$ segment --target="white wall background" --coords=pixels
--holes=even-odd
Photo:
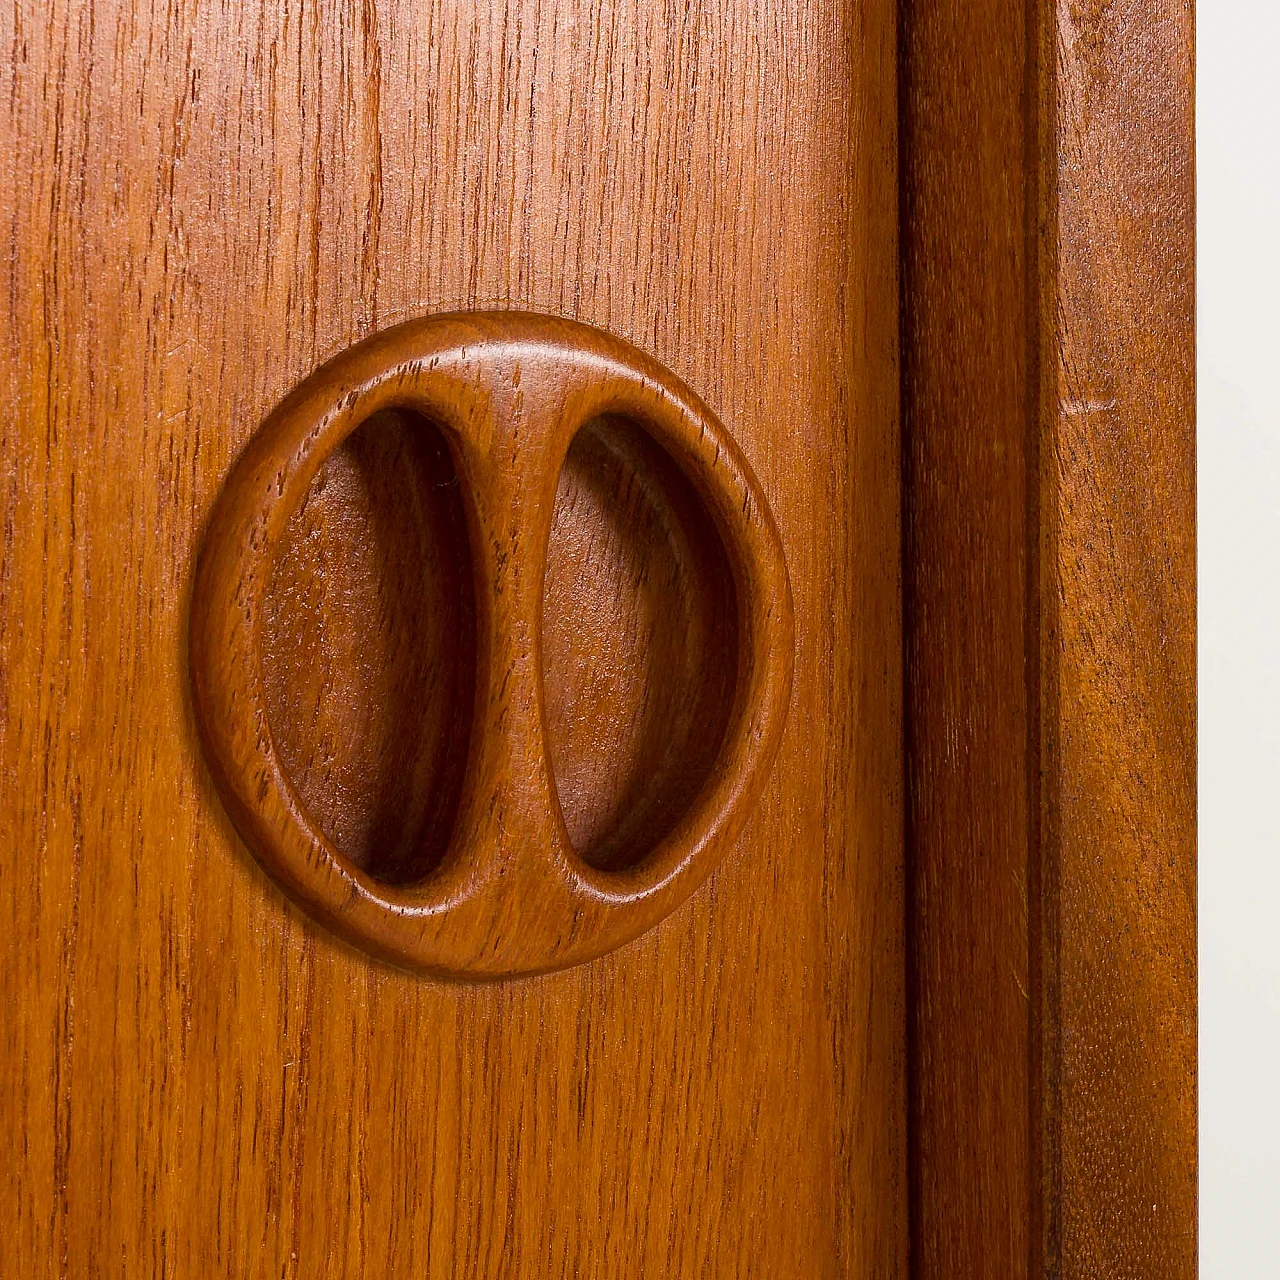
[[[1200,831],[1201,1276],[1206,1280],[1280,1277],[1280,871],[1280,71],[1280,5],[1274,0],[1198,0]]]

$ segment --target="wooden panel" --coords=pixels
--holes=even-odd
[[[1190,6],[1177,0],[985,5],[981,18],[944,4],[912,0],[901,25],[906,616],[911,926],[913,1273],[925,1277],[969,1274],[1188,1277],[1195,1274],[1195,858],[1192,96]]]
[[[902,35],[902,167],[904,527],[911,946],[911,1123],[914,1274],[924,1277],[1027,1275],[1031,1173],[1028,888],[1035,796],[1033,655],[1028,653],[1034,519],[1027,486],[1035,464],[1035,440],[1029,421],[1034,329],[1028,286],[1024,7],[1020,0],[984,0],[978,11],[928,0],[905,5]]]
[[[906,1257],[896,313],[894,12],[887,0],[657,6],[639,2],[249,4],[63,3],[11,5],[0,20],[5,160],[0,449],[4,520],[0,591],[0,826],[4,1091],[0,1111],[10,1275],[900,1275]],[[320,362],[373,330],[427,311],[520,306],[598,323],[646,348],[706,398],[744,450],[779,518],[798,618],[794,705],[772,782],[736,850],[702,893],[637,944],[588,966],[539,980],[449,988],[371,963],[294,912],[237,841],[204,769],[192,724],[183,641],[199,531],[233,460],[271,406]]]
[[[1055,267],[1042,304],[1056,319],[1052,363],[1046,362],[1044,497],[1045,651],[1052,666],[1044,690],[1046,916],[1044,1009],[1046,1161],[1051,1191],[1044,1218],[1046,1267],[1066,1276],[1194,1277],[1197,1273],[1196,1008],[1195,346],[1192,7],[1189,0],[1129,0],[1094,10],[1060,4],[1054,31],[1058,173],[1046,257]]]

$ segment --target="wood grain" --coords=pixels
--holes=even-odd
[[[565,0],[481,4],[255,0],[238,6],[59,0],[11,5],[0,18],[3,222],[0,630],[0,916],[5,921],[0,1156],[9,1224],[0,1272],[17,1275],[296,1275],[566,1276],[903,1274],[906,1263],[896,312],[894,19],[888,0],[683,6]],[[270,408],[322,362],[378,329],[428,313],[475,307],[530,309],[598,324],[652,353],[707,401],[739,442],[776,514],[792,577],[797,619],[796,677],[789,725],[770,784],[741,840],[704,889],[640,942],[575,971],[513,983],[445,986],[369,961],[289,907],[235,837],[201,760],[187,688],[186,623],[198,539],[231,465]]]
[[[570,446],[558,482],[548,545],[542,611],[546,738],[559,802],[572,845],[592,866],[617,871],[640,863],[705,782],[720,754],[739,672],[737,607],[730,566],[705,505],[686,475],[638,424],[614,416],[583,427]]]
[[[910,936],[912,1269],[919,1277],[1026,1276],[1029,1259],[1030,1117],[1028,876],[1032,849],[1034,675],[1028,668],[1029,559],[1035,547],[1028,489],[1035,461],[1029,418],[1033,295],[1028,290],[1024,7],[1019,0],[984,0],[977,13],[946,3],[907,3],[901,30],[901,186],[903,305],[904,555]]]
[[[1046,360],[1042,479],[1044,647],[1052,666],[1044,684],[1045,862],[1043,1113],[1047,1192],[1043,1223],[1046,1268],[1065,1276],[1193,1277],[1197,1274],[1196,659],[1193,12],[1190,0],[1129,0],[1094,10],[1060,4],[1053,29],[1057,179],[1045,194],[1053,202],[1042,307],[1054,318],[1052,361]]]
[[[1195,1272],[1195,859],[1192,95],[1190,6],[1177,0],[983,5],[983,14],[912,0],[901,23],[904,453],[912,1044],[912,1270],[919,1276],[1191,1277]]]
[[[284,532],[264,598],[256,660],[262,669],[264,714],[285,774],[314,825],[345,858],[383,884],[411,883],[425,878],[443,859],[455,825],[475,711],[477,650],[474,574],[461,489],[449,447],[439,428],[420,415],[404,409],[372,415],[326,459]]]
[[[297,902],[338,935],[378,957],[440,977],[506,977],[570,967],[634,939],[685,900],[716,866],[752,812],[777,749],[790,699],[794,642],[793,606],[783,551],[770,507],[737,444],[695,393],[641,351],[598,328],[521,310],[435,315],[388,329],[342,353],[308,378],[267,417],[228,475],[205,530],[190,610],[190,662],[195,711],[209,766],[236,828],[261,864]],[[427,674],[440,693],[418,731],[433,741],[423,778],[414,778],[418,757],[383,756],[378,768],[409,771],[419,808],[439,813],[423,864],[392,861],[392,877],[346,853],[314,818],[274,741],[263,653],[284,557],[330,457],[379,416],[406,411],[433,425],[452,463],[444,473],[464,521],[436,574],[454,579],[441,621],[455,632],[461,578],[470,577],[468,623],[473,679],[458,682],[456,661]],[[584,736],[560,713],[558,752],[549,748],[547,703],[572,697],[542,648],[549,546],[566,458],[579,434],[606,424],[631,429],[634,486],[685,485],[683,521],[667,502],[665,540],[717,622],[709,628],[679,630],[674,607],[666,620],[698,684],[661,678],[632,684],[640,717],[663,716],[655,732],[669,736],[670,761],[634,761],[621,743]],[[581,784],[572,762],[610,748],[624,776],[642,766],[637,793],[589,850],[575,846],[558,797],[579,808]],[[348,680],[313,687],[317,667],[293,646],[272,661],[276,710],[292,720],[352,691]],[[609,665],[610,633],[571,597],[555,601],[575,625],[582,664]],[[324,598],[303,611],[300,631],[323,637],[352,621],[346,607],[330,619]],[[388,557],[399,567],[423,548],[417,531]],[[632,590],[623,630],[647,638]],[[347,564],[331,561],[326,581],[341,602]],[[307,728],[294,756],[328,751],[328,734],[307,744]],[[362,668],[364,654],[347,651],[328,670]],[[598,517],[577,540],[601,541]],[[365,714],[360,705],[338,716],[344,724]],[[606,585],[607,597],[628,589],[626,579]],[[427,660],[448,641],[423,645]]]

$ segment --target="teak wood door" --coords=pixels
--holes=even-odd
[[[0,41],[4,134],[0,485],[0,834],[4,1276],[890,1277],[1194,1275],[1194,791],[1189,10],[1175,0],[1100,5],[804,0],[709,3],[63,0],[8,8]]]

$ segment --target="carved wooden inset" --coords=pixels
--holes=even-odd
[[[789,695],[792,660],[791,600],[777,529],[749,467],[712,413],[670,373],[622,341],[580,324],[517,313],[472,314],[424,319],[374,337],[317,371],[265,422],[233,470],[209,523],[190,620],[192,676],[201,731],[218,787],[241,834],[267,870],[311,913],[353,943],[406,966],[447,975],[495,976],[560,968],[597,955],[645,931],[696,888],[740,829],[778,742]]]
[[[327,458],[284,533],[264,603],[261,655],[268,721],[283,769],[316,826],[348,859],[385,884],[420,880],[444,857],[457,811],[475,700],[475,603],[465,516],[457,474],[444,435],[426,419],[405,410],[374,414]]]
[[[561,807],[574,849],[593,866],[614,868],[635,863],[666,834],[708,778],[723,738],[736,679],[737,621],[731,570],[723,545],[695,489],[671,459],[638,425],[616,417],[583,426],[571,445],[561,473],[551,530],[543,608],[543,665],[549,753]]]

